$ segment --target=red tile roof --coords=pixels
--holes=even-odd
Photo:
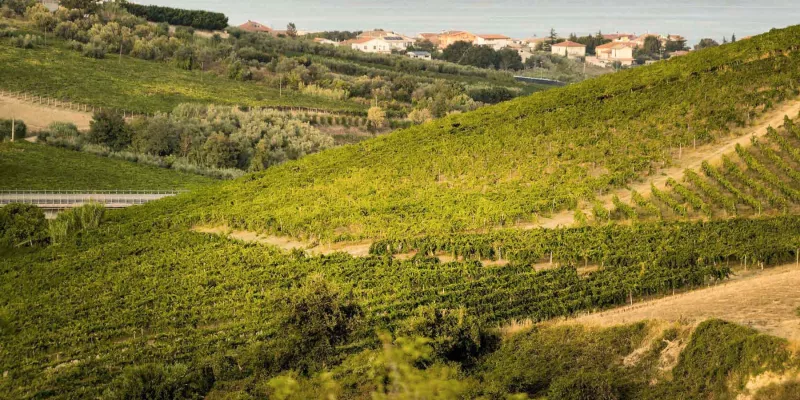
[[[263,32],[270,33],[274,30],[260,23],[248,20],[247,22],[239,26],[239,29],[250,32]]]
[[[477,35],[478,37],[489,40],[506,39],[510,39],[510,38],[504,35],[496,34],[487,34],[485,35]]]
[[[553,45],[553,47],[586,47],[585,45],[578,43],[570,41],[564,41],[566,42],[561,42]]]

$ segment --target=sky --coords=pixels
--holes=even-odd
[[[294,22],[300,30],[366,30],[381,28],[412,36],[422,32],[439,32],[445,30],[465,30],[478,34],[497,33],[519,38],[547,35],[551,27],[560,35],[597,33],[654,33],[683,35],[692,44],[707,36],[719,41],[734,34],[739,38],[800,23],[800,0],[604,0],[587,1],[519,0],[466,0],[452,1],[430,0],[245,0],[228,1],[208,0],[134,0],[138,3],[215,11],[227,14],[230,25],[238,25],[248,20],[254,20],[277,29],[285,29],[287,22]]]

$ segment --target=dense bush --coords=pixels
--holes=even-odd
[[[105,109],[101,109],[94,114],[93,119],[90,124],[90,129],[87,135],[87,141],[92,144],[105,145],[113,150],[118,151],[128,146],[131,142],[131,133],[121,113]]]
[[[23,204],[10,204],[0,207],[0,246],[11,247],[32,246],[40,242],[45,239],[47,232],[47,222],[43,211],[38,206]]]
[[[97,228],[101,224],[105,211],[103,204],[90,203],[79,207],[62,212],[53,220],[49,222],[48,228],[50,243],[55,244],[63,243],[69,237],[82,230]]]
[[[6,119],[0,119],[0,141],[11,139],[12,133],[12,120]],[[13,120],[13,127],[15,139],[24,139],[27,135],[27,125],[23,121],[19,120]]]
[[[172,25],[176,25],[189,26],[197,29],[216,30],[221,30],[228,27],[228,18],[224,14],[199,10],[192,10],[180,9],[151,5],[142,5],[125,2],[123,5],[130,13],[145,18],[150,21],[157,22],[166,22]]]
[[[125,369],[114,381],[103,397],[110,400],[189,400],[202,399],[212,388],[215,380],[210,366],[197,369],[189,367],[183,364],[166,365],[156,364],[145,364],[140,366],[135,366]]]

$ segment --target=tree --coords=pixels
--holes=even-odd
[[[737,41],[736,35],[734,34],[732,34],[731,38],[731,42],[734,43]]]
[[[295,38],[297,36],[297,32],[296,25],[292,22],[291,22],[287,25],[286,34],[287,36],[291,38]]]
[[[683,51],[688,50],[685,40],[679,40],[675,41],[668,39],[667,41],[665,45],[665,52],[670,53],[677,51]],[[671,35],[668,35],[669,38]]]
[[[386,123],[386,114],[384,110],[376,106],[372,106],[368,111],[368,118],[367,116],[368,125],[371,130],[375,130],[380,129],[384,127]]]
[[[458,41],[446,47],[442,53],[442,59],[454,63],[459,63],[466,52],[473,47],[472,43],[464,41]]]
[[[411,121],[416,124],[421,124],[431,120],[432,116],[431,112],[426,107],[421,109],[414,109],[409,113],[407,118]]]
[[[208,166],[218,168],[231,168],[236,167],[238,159],[238,153],[235,145],[228,137],[220,133],[212,135],[207,139],[202,148],[202,155],[203,163]]]
[[[644,52],[650,55],[659,55],[661,48],[661,43],[658,37],[654,36],[647,36],[644,43],[643,48]]]
[[[469,65],[481,68],[488,68],[497,67],[498,61],[497,52],[489,46],[471,46],[464,54],[459,63],[463,65]]]
[[[496,56],[498,64],[497,63],[497,68],[503,70],[512,70],[517,71],[523,69],[522,59],[518,52],[512,49],[505,48],[498,51],[497,52]]]
[[[47,222],[43,211],[37,206],[25,204],[10,204],[0,208],[0,247],[5,246],[12,247],[31,246],[44,239],[47,231]]]
[[[708,38],[704,38],[696,45],[695,46],[695,50],[701,50],[707,48],[719,46],[719,43],[712,39]]]
[[[551,28],[548,38],[546,48],[543,49],[550,52],[552,48],[552,45],[556,44],[558,39],[558,36],[554,28]]]
[[[432,52],[436,51],[436,45],[429,40],[425,39],[424,40],[418,41],[413,44],[409,49],[411,51],[415,51],[415,50]]]
[[[131,142],[131,133],[122,115],[116,112],[107,109],[103,109],[94,114],[93,119],[90,123],[90,129],[86,139],[91,143],[105,145],[115,151],[119,151],[128,146]]]
[[[291,295],[286,297],[279,309],[279,324],[281,331],[277,337],[267,342],[256,345],[252,355],[255,359],[257,369],[262,369],[271,374],[291,369],[307,375],[322,368],[338,355],[337,347],[347,343],[360,324],[363,313],[361,307],[357,304],[351,291],[344,290],[338,286],[329,282],[322,275],[311,275],[305,279],[301,286],[292,291]],[[302,258],[304,254],[300,251],[294,256]],[[268,310],[268,314],[273,314],[275,310]]]

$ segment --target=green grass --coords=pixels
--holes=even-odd
[[[315,108],[336,111],[365,111],[367,107],[351,102],[334,100],[295,93],[279,97],[279,91],[256,83],[235,81],[209,73],[182,70],[167,64],[123,56],[120,63],[118,56],[110,55],[100,60],[84,57],[79,52],[64,48],[64,42],[50,38],[47,46],[28,50],[12,47],[7,39],[0,40],[0,88],[10,91],[20,91],[60,99],[67,99],[77,103],[137,112],[169,112],[178,104],[195,102],[211,104],[261,106],[289,106]]]
[[[24,142],[8,143],[0,143],[0,189],[60,190],[110,190],[114,189],[127,190],[173,189],[192,188],[214,182],[210,179],[192,174],[97,156],[91,154]]]

